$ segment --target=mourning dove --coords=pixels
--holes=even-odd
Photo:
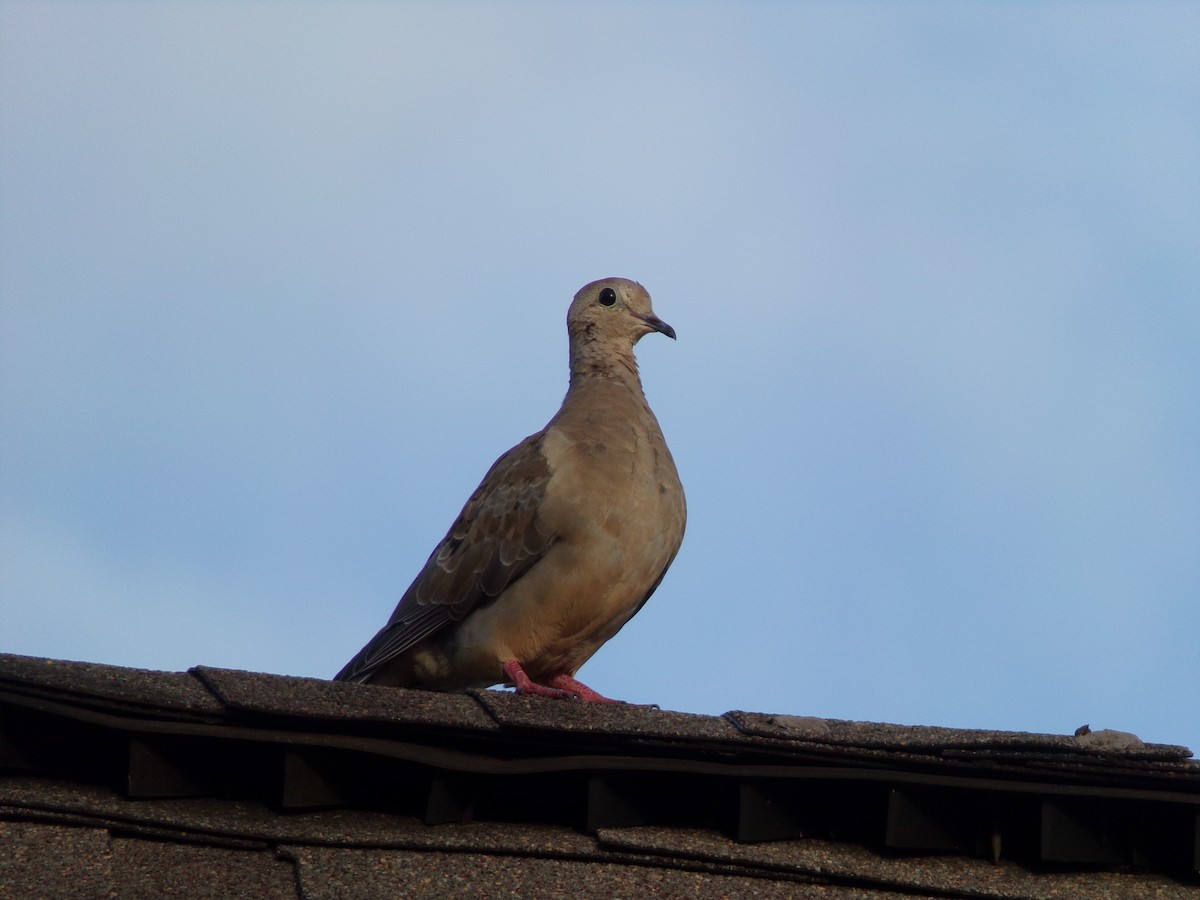
[[[335,679],[448,691],[506,683],[522,693],[597,701],[608,699],[574,679],[575,672],[640,609],[657,587],[681,545],[687,517],[683,489],[660,427],[644,396],[633,349],[640,337],[655,331],[675,339],[675,331],[653,313],[649,294],[640,284],[620,277],[590,282],[576,294],[567,314],[571,381],[561,407],[546,426],[502,455],[493,465],[398,604],[387,625],[339,672]]]

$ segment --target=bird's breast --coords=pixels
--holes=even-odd
[[[542,560],[505,591],[503,601],[476,612],[465,624],[464,642],[488,641],[500,652],[521,660],[531,676],[573,672],[632,616],[664,573],[680,546],[686,518],[683,495],[673,461],[651,412],[645,408],[643,418],[617,416],[603,422],[560,423],[547,429],[541,445],[550,473],[539,510],[539,521],[554,540]]]
[[[561,540],[589,544],[620,554],[624,548],[635,548],[659,538],[670,540],[682,529],[683,493],[671,455],[657,429],[649,430],[629,427],[598,429],[577,437],[566,431],[548,435],[545,450],[551,473],[543,515],[545,522]]]

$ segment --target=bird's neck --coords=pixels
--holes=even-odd
[[[574,389],[589,384],[609,382],[626,387],[641,395],[642,389],[637,363],[631,347],[602,346],[599,341],[576,340],[572,342],[570,354],[570,388]]]

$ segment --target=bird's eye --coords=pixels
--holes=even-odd
[[[609,307],[613,306],[616,302],[616,292],[611,288],[605,288],[599,293],[598,301],[602,306]]]

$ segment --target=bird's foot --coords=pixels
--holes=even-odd
[[[576,699],[576,695],[564,689],[538,684],[532,681],[524,671],[519,662],[513,658],[502,663],[502,668],[507,680],[514,686],[516,693],[547,697],[558,699]]]
[[[565,674],[554,676],[547,685],[535,683],[525,672],[517,660],[511,659],[502,663],[502,669],[507,680],[512,683],[517,693],[561,699],[580,700],[588,702],[616,702],[602,695]]]
[[[619,701],[604,696],[589,687],[569,676],[563,674],[555,676],[549,680],[549,687],[566,691],[576,696],[581,700],[588,702],[618,703]]]

